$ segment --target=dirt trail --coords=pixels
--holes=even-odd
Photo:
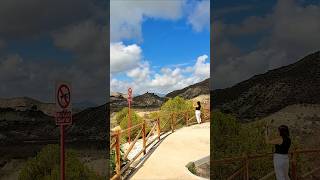
[[[185,180],[198,179],[187,171],[186,166],[188,162],[194,161],[209,155],[210,153],[210,123],[203,123],[203,124],[186,127],[176,130],[174,133],[167,136],[155,150],[137,170],[129,179],[141,180],[148,179],[160,180],[161,179],[165,180],[176,179],[183,179]]]

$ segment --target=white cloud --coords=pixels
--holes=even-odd
[[[178,19],[182,17],[183,11],[184,0],[164,1],[156,0],[152,1],[144,0],[111,0],[110,5],[110,28],[111,42],[121,41],[127,39],[135,39],[142,40],[141,30],[141,26],[143,21],[147,18],[159,18],[163,19],[174,20]]]
[[[192,25],[193,29],[198,32],[199,32],[206,28],[209,28],[210,22],[210,1],[208,0],[198,1],[193,11],[190,14],[188,18],[188,23]]]
[[[197,58],[197,63],[196,61],[194,73],[197,76],[203,77],[207,78],[210,77],[210,63],[205,61],[209,58],[208,57],[207,55],[202,55]]]
[[[144,63],[139,65],[140,66],[131,70],[127,73],[127,76],[133,78],[135,80],[141,82],[139,81],[144,81],[148,79],[150,74],[150,70],[149,63],[147,62]]]
[[[142,57],[142,51],[140,47],[138,45],[134,44],[126,46],[121,42],[117,42],[119,43],[111,43],[110,46],[110,69],[111,73],[116,73],[125,71],[130,70],[138,66],[139,63]]]
[[[131,78],[130,81],[119,80],[115,78],[112,79],[111,84],[111,92],[115,91],[125,93],[127,88],[130,86],[134,89],[135,93],[140,94],[147,92],[153,92],[165,94],[174,90],[181,89],[185,87],[201,81],[210,77],[210,66],[209,62],[205,62],[209,59],[207,55],[203,55],[198,57],[194,65],[195,66],[189,66],[184,68],[176,67],[175,68],[163,67],[158,73],[152,74],[148,63],[141,64],[140,66],[128,72],[127,76]]]

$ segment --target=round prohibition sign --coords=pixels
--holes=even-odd
[[[64,109],[68,107],[70,103],[70,90],[68,86],[64,84],[63,84],[61,85],[60,85],[58,89],[57,96],[58,103],[60,106],[60,107]]]
[[[128,88],[128,99],[127,97],[128,101],[132,101],[132,88]]]

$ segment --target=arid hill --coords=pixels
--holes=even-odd
[[[48,115],[54,115],[54,112],[56,107],[54,103],[47,103],[41,102],[37,100],[31,98],[25,97],[18,97],[16,98],[7,98],[9,99],[0,98],[0,108],[10,108],[23,111],[28,110],[39,110]]]
[[[266,116],[276,112],[290,105],[306,103],[304,104],[320,104],[320,98],[319,94],[320,90],[320,51],[318,51],[305,57],[293,64],[287,66],[272,70],[260,75],[257,75],[247,80],[225,89],[218,89],[213,91],[211,96],[213,108],[222,110],[223,112],[234,113],[241,121],[251,121],[255,118],[265,117]]]
[[[174,91],[167,94],[166,97],[171,98],[178,96],[182,97],[186,99],[191,99],[200,95],[209,94],[210,94],[209,85],[209,79],[207,79],[205,80],[200,82],[189,86],[184,88],[183,89]]]

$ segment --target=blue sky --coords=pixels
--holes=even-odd
[[[141,94],[146,92],[165,93],[196,83],[209,77],[210,54],[209,1],[206,0],[202,1],[158,1],[147,2],[149,1],[140,1],[140,3],[131,4],[127,1],[111,1],[111,53],[111,92],[126,92],[128,87],[133,87],[136,94]],[[117,14],[121,8],[125,8],[127,6],[131,6],[127,11],[139,9],[140,13],[132,14],[125,16]],[[129,53],[124,59],[125,48],[135,45],[135,50],[141,53]],[[123,62],[131,65],[123,68],[123,64],[118,63]],[[114,44],[119,44],[118,48],[114,48]],[[166,11],[168,15],[161,13]],[[138,74],[144,74],[143,78]],[[123,22],[122,24],[117,21]],[[125,26],[120,25],[125,24]]]

